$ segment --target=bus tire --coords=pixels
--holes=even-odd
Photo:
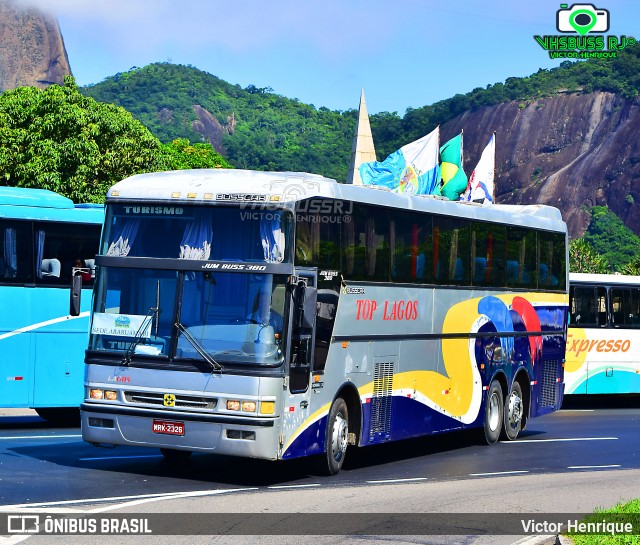
[[[502,389],[498,380],[493,380],[490,385],[487,396],[485,405],[484,424],[484,439],[487,444],[491,445],[497,442],[500,436],[503,426],[504,403]]]
[[[73,427],[78,427],[80,424],[80,410],[77,408],[36,408],[35,410],[38,415],[43,419],[54,425]]]
[[[328,415],[325,439],[325,450],[319,460],[319,471],[325,475],[336,475],[340,470],[345,459],[349,432],[348,425],[348,411],[346,403],[343,398],[336,398],[332,404]]]
[[[507,440],[515,440],[522,428],[522,424],[524,412],[524,406],[522,389],[519,383],[515,380],[510,393],[505,400],[504,409],[504,419],[503,432],[500,436]]]
[[[164,458],[168,462],[175,463],[179,463],[186,462],[190,457],[192,453],[191,451],[173,449],[165,448],[160,448],[160,451]]]

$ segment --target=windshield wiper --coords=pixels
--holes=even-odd
[[[187,340],[193,347],[196,351],[206,362],[210,364],[212,371],[223,372],[225,371],[224,367],[220,364],[214,359],[210,355],[202,346],[187,330],[181,322],[176,322],[175,326],[178,330],[182,332],[184,336]]]
[[[158,315],[159,307],[151,307],[146,314],[134,336],[134,340],[130,343],[125,352],[122,359],[121,364],[128,365],[131,363],[131,358],[136,348],[144,338],[143,335],[147,327],[150,327],[153,321],[153,317]],[[150,317],[152,321],[148,321]]]

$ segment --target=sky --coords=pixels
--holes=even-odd
[[[369,113],[395,112],[402,116],[408,108],[417,108],[515,76],[519,77],[559,65],[535,41],[533,35],[558,35],[555,16],[561,1],[543,0],[497,0],[491,3],[477,0],[92,0],[16,0],[52,12],[58,18],[73,74],[80,85],[94,84],[117,73],[159,61],[190,65],[240,86],[270,87],[278,94],[332,110],[356,109],[363,88]],[[640,0],[598,0],[594,7],[609,10],[609,34],[640,37]]]

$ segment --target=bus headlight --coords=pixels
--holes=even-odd
[[[105,399],[103,400],[116,401],[117,399],[117,392],[108,390],[96,389],[90,389],[89,395],[90,399],[94,399],[98,400]]]
[[[240,402],[236,400],[227,400],[226,406],[227,410],[234,411],[239,411],[240,409]]]
[[[255,412],[256,410],[256,403],[253,401],[243,401],[242,404],[242,411],[245,412]]]
[[[88,396],[92,399],[103,399],[104,395],[102,394],[104,394],[103,390],[99,389],[91,389],[90,392],[90,396]]]

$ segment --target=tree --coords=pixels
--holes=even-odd
[[[569,269],[571,272],[584,273],[595,273],[606,274],[610,272],[610,267],[608,261],[596,252],[588,242],[583,237],[570,241],[569,248]]]
[[[626,264],[621,268],[620,273],[627,275],[636,275],[636,276],[640,275],[640,256],[637,256],[630,262]]]
[[[32,87],[22,87],[6,92],[0,96],[0,179],[4,185],[47,189],[61,193],[75,201],[101,202],[110,186],[124,177],[137,173],[158,170],[164,165],[160,142],[140,123],[122,108],[97,102],[80,94],[73,78],[66,77],[64,86],[52,85],[43,90]]]
[[[43,90],[32,87],[22,87],[0,95],[0,183],[4,185],[48,189],[64,195],[76,202],[103,202],[107,191],[114,183],[133,174],[176,169],[230,167],[208,144],[191,144],[186,138],[164,145],[140,122],[134,119],[124,108],[100,102],[81,94],[72,77],[66,77],[64,86],[52,85]]]
[[[611,270],[621,270],[624,265],[632,261],[640,252],[640,238],[625,226],[619,218],[605,206],[595,206],[590,209],[591,221],[583,237],[590,245],[596,253],[604,257],[611,265]]]
[[[232,168],[214,149],[210,144],[199,143],[191,144],[188,139],[183,138],[173,140],[170,144],[162,144],[162,150],[165,156],[166,168],[172,170],[210,168]]]

